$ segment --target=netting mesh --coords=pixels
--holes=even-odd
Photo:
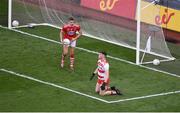
[[[157,18],[159,18],[159,20],[162,16],[161,9],[162,11],[161,6],[157,5],[153,3],[150,3],[148,2],[153,0],[143,0],[141,3],[141,42],[140,40],[141,46],[140,44],[141,49],[145,50],[147,53],[151,53],[155,54],[160,57],[172,58],[172,56],[168,48],[164,37],[163,30],[160,23],[159,25],[157,22]],[[155,57],[150,57],[152,61]],[[144,53],[140,54],[143,55],[143,54]],[[161,59],[163,58],[158,58]]]
[[[137,24],[135,19],[136,17],[136,0],[77,0],[13,0],[12,15],[12,20],[18,20],[21,25],[25,25],[29,23],[46,23],[60,27],[62,27],[64,23],[67,23],[68,18],[72,16],[81,26],[83,33],[97,38],[98,39],[103,40],[120,45],[135,49],[136,45],[136,29]],[[148,52],[162,56],[168,57],[172,57],[166,45],[161,27],[151,23],[154,20],[151,18],[147,18],[150,20],[145,20],[149,15],[154,16],[158,15],[160,12],[159,7],[153,8],[152,14],[146,13],[150,11],[148,9],[155,6],[151,5],[145,8],[144,7],[151,3],[147,2],[147,3],[142,2],[141,15],[142,19],[141,28],[141,47],[140,45],[142,51],[147,50],[147,42],[150,36],[151,38],[151,50]],[[97,7],[103,7],[104,4],[104,8],[109,8],[109,11],[103,11]],[[118,9],[110,11],[110,9],[113,4]],[[124,8],[124,10],[119,11],[118,8]],[[105,7],[109,3],[110,7]],[[120,6],[118,5],[123,4]]]

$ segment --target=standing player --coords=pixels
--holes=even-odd
[[[62,69],[64,67],[65,57],[66,57],[68,53],[68,49],[70,46],[70,69],[73,70],[74,70],[74,49],[76,46],[76,41],[82,34],[81,29],[80,31],[80,27],[77,23],[76,25],[74,18],[70,17],[69,20],[68,24],[64,25],[61,31],[60,32],[60,41],[62,42],[63,46],[63,50],[61,60],[61,65]]]
[[[98,79],[96,85],[95,91],[101,95],[103,96],[106,95],[121,95],[120,91],[114,87],[111,87],[110,89],[109,84],[110,81],[109,76],[109,64],[107,60],[106,59],[106,54],[107,56],[106,52],[100,52],[98,58],[97,67],[93,74],[91,78],[91,80],[93,76],[97,74],[98,75]]]

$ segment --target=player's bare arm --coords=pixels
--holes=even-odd
[[[64,33],[62,29],[60,32],[60,42],[63,42],[63,37]]]
[[[80,30],[81,31],[77,31],[77,33],[78,35],[74,38],[71,40],[76,40],[82,35],[82,31]]]

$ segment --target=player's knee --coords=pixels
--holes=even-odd
[[[74,58],[74,54],[71,54],[70,57],[73,58]]]
[[[68,52],[69,51],[63,51],[63,55],[66,56],[67,56]]]
[[[68,53],[64,52],[63,55],[65,57],[66,57]]]
[[[105,96],[105,94],[103,93],[99,93],[100,96]]]
[[[95,92],[98,93],[99,93],[99,90],[95,89]]]
[[[105,92],[104,91],[100,91],[99,94],[101,96],[105,96]]]
[[[95,91],[97,93],[101,92],[100,91],[99,88],[96,88]]]

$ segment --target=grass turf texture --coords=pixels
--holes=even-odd
[[[86,48],[87,49],[94,51],[102,51],[102,49],[108,53],[108,55],[110,55],[119,58],[127,60],[133,62],[135,62],[136,59],[134,58],[136,57],[135,52],[134,50],[129,49],[108,43],[107,43],[93,39],[91,39],[88,37],[81,37],[78,41],[78,47]],[[167,43],[172,55],[176,58],[174,61],[168,62],[164,62],[157,66],[155,66],[151,64],[145,65],[151,67],[152,67],[172,73],[179,75],[180,75],[180,69],[179,71],[180,61],[180,48],[179,50],[180,46],[170,43],[167,42]],[[26,28],[22,28],[21,30],[26,32],[34,34],[39,36],[46,37],[46,38],[54,40],[59,41],[59,30],[55,28],[49,27],[38,26],[33,29]],[[154,57],[150,56],[151,57],[149,61],[152,61],[152,57],[153,59]],[[149,57],[146,53],[146,57],[145,60],[148,56]]]
[[[70,72],[68,69],[68,65],[66,65],[66,69],[59,69],[59,62],[61,51],[61,47],[60,45],[34,38],[7,30],[3,29],[0,29],[0,54],[0,61],[1,67],[17,72],[28,75],[38,79],[50,82],[63,86],[94,96],[108,100],[115,100],[153,94],[178,90],[180,89],[180,85],[179,78],[175,78],[170,76],[145,69],[115,60],[109,59],[110,64],[111,84],[120,88],[124,94],[123,96],[113,96],[99,97],[94,91],[96,80],[89,81],[89,78],[96,65],[97,55],[78,50],[76,50],[76,68],[75,72]],[[129,101],[121,103],[112,104],[108,104],[95,100],[90,99],[70,92],[55,88],[11,75],[0,71],[0,107],[0,111],[180,111],[180,108],[178,107],[180,98],[179,94],[151,98],[139,100]],[[53,29],[55,32],[50,31],[51,29],[46,28],[40,29],[37,28],[29,31],[46,35],[48,38],[52,37],[58,41],[58,30]],[[97,45],[102,42],[85,38],[79,41],[79,46],[86,47],[89,49],[94,49],[98,51]],[[127,54],[129,53],[114,51],[114,47],[118,51],[122,48],[116,46],[106,45],[108,43],[102,43],[107,47],[104,49],[112,48],[111,54],[115,56],[121,54]]]

